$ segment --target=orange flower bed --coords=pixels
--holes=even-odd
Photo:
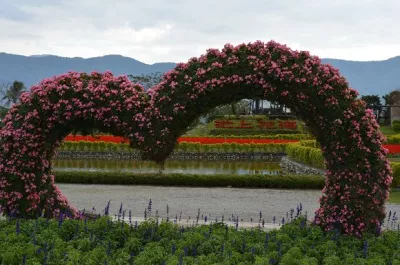
[[[300,140],[291,140],[269,139],[248,139],[226,138],[220,138],[198,137],[180,137],[177,142],[195,142],[203,144],[233,143],[243,144],[258,143],[262,144],[273,143],[286,143],[297,142]],[[122,137],[104,135],[98,136],[84,136],[78,135],[74,136],[69,134],[65,139],[65,141],[86,141],[95,142],[102,141],[106,142],[123,143],[127,143],[130,141]],[[400,153],[400,144],[385,144],[384,148],[388,149],[390,154]]]

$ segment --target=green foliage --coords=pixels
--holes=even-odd
[[[181,227],[182,223],[176,224],[151,218],[137,226],[130,222],[113,221],[110,217],[105,216],[90,220],[76,220],[68,219],[61,221],[55,219],[19,220],[0,220],[0,264],[11,265],[28,264],[35,265],[46,264],[51,265],[96,264],[121,265],[136,264],[145,265],[178,264],[195,265],[227,265],[234,264],[243,265],[247,264],[264,265],[276,264],[287,265],[325,265],[360,264],[371,265],[400,264],[400,238],[397,231],[385,231],[379,236],[368,234],[359,239],[330,232],[325,234],[321,228],[307,222],[303,216],[296,217],[278,230],[265,231],[259,228],[237,229],[220,222],[201,225]],[[364,242],[368,242],[368,248],[365,252]]]
[[[16,80],[11,84],[13,85],[7,85],[0,87],[0,92],[2,95],[2,99],[0,100],[4,101],[5,99],[5,105],[8,106],[15,104],[19,102],[19,98],[24,91],[26,91],[26,88],[23,82],[21,82]]]
[[[385,101],[385,105],[394,105],[398,103],[400,99],[400,89],[397,89],[390,92],[390,93],[383,96],[383,98]]]
[[[255,152],[276,153],[284,153],[288,143],[244,144],[231,143],[213,144],[201,144],[197,142],[181,142],[175,146],[175,152],[195,152],[193,153],[207,152],[230,153],[230,152],[249,153]],[[84,152],[119,152],[128,153],[136,151],[131,149],[128,144],[124,143],[100,142],[95,142],[83,141],[73,142],[65,141],[60,148],[61,151]]]
[[[240,100],[240,101],[225,105],[218,106],[214,108],[205,115],[205,120],[206,118],[207,123],[210,122],[216,118],[221,116],[226,117],[230,117],[237,118],[238,116],[242,117],[246,116],[247,117],[251,117],[251,115],[242,115],[250,112],[249,100]]]
[[[392,124],[393,131],[398,133],[399,131],[400,133],[400,121],[396,120],[394,121],[393,122],[393,126]]]
[[[393,134],[395,135],[390,135],[386,136],[387,140],[387,144],[400,144],[400,134]]]
[[[325,163],[325,162],[321,149],[307,146],[308,145],[314,145],[316,144],[309,141],[306,142],[302,142],[302,144],[298,144],[296,143],[292,144],[288,144],[286,148],[286,154],[292,159],[301,163],[303,163],[319,168],[326,168]],[[306,146],[301,145],[305,143]]]
[[[392,185],[393,187],[397,187],[400,186],[400,162],[392,162],[390,163],[393,173],[393,178]]]
[[[229,137],[232,135],[239,136],[243,136],[261,135],[265,135],[266,139],[277,139],[279,138],[275,138],[275,135],[283,134],[287,135],[288,134],[299,134],[299,130],[279,129],[272,130],[251,129],[212,129],[209,131],[209,135],[214,136],[218,136]]]
[[[161,81],[163,74],[160,72],[154,72],[156,73],[152,73],[144,75],[145,74],[139,75],[128,75],[128,78],[135,84],[139,84],[145,88],[146,89],[148,89],[156,85]]]
[[[162,174],[149,173],[145,174],[140,173],[136,174],[132,173],[115,171],[111,172],[98,172],[56,171],[56,183],[63,183],[97,184],[142,185],[182,186],[187,186],[222,187],[230,186],[235,187],[274,188],[301,189],[321,189],[325,183],[324,178],[320,176],[304,175],[275,175],[253,174],[246,175],[220,174],[211,175],[162,173]]]
[[[366,96],[362,96],[361,99],[361,101],[362,99],[365,103],[366,101],[367,107],[370,106],[380,106],[381,104],[380,98],[379,95],[364,95]]]
[[[324,169],[326,168],[324,158],[321,150],[318,146],[320,145],[314,141],[301,141],[298,143],[294,143],[286,145],[286,152],[289,157],[294,160],[301,163],[307,164],[314,167]],[[393,171],[393,176],[392,187],[396,187],[400,186],[400,162],[391,162],[390,164]]]

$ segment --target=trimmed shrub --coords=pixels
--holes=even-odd
[[[393,123],[392,127],[394,132],[400,132],[400,121],[397,121],[393,122]]]
[[[224,187],[229,186],[246,188],[250,187],[257,188],[276,188],[299,189],[321,189],[324,185],[325,181],[323,177],[311,175],[273,175],[253,174],[245,175],[223,174],[208,175],[190,174],[136,174],[124,172],[88,172],[66,171],[56,171],[56,178],[58,183],[102,184],[117,185],[151,185],[174,186],[193,186],[216,187]]]

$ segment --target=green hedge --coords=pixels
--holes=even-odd
[[[185,137],[191,137],[212,138],[227,138],[246,139],[269,139],[290,140],[310,140],[314,139],[312,135],[308,134],[301,134],[297,133],[289,134],[267,134],[263,133],[265,134],[244,135],[235,135],[231,134],[221,135],[198,135],[182,136]]]
[[[400,162],[391,162],[390,164],[393,171],[393,179],[392,186],[395,187],[399,187],[400,185]]]
[[[325,163],[321,149],[312,147],[304,146],[300,144],[295,143],[293,144],[288,144],[286,148],[286,155],[296,161],[310,165],[314,167],[325,169],[326,168]],[[306,144],[310,144],[312,143],[308,143]]]
[[[234,152],[251,153],[255,152],[272,153],[284,153],[286,149],[287,143],[279,143],[257,144],[253,143],[249,144],[227,143],[213,144],[204,144],[189,142],[182,142],[177,144],[175,150],[176,153],[183,152],[193,152],[197,153],[202,152],[207,152],[230,153]],[[76,152],[74,151],[87,152],[110,152],[133,153],[138,151],[130,148],[128,143],[115,143],[97,142],[83,141],[73,142],[65,141],[60,147],[59,151],[69,151]]]
[[[400,134],[393,134],[395,135],[390,135],[386,136],[387,139],[387,143],[390,144],[400,144]]]
[[[266,175],[258,174],[240,175],[222,174],[210,175],[188,174],[135,174],[124,172],[88,172],[66,171],[55,171],[56,182],[61,183],[96,184],[101,184],[140,185],[184,186],[207,187],[224,187],[229,186],[241,188],[275,188],[298,189],[321,189],[325,183],[324,178],[320,176],[304,175]]]
[[[235,134],[236,135],[265,135],[286,134],[299,134],[299,130],[279,129],[274,130],[248,129],[210,129],[208,134],[214,136],[219,135],[223,136]]]
[[[312,166],[317,168],[326,169],[325,162],[321,149],[317,148],[318,144],[314,141],[301,141],[298,143],[294,143],[286,145],[286,152],[287,156],[296,161],[302,163]],[[393,178],[392,187],[396,187],[400,186],[400,162],[391,162],[390,164],[393,171]]]

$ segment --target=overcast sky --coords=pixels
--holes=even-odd
[[[208,48],[222,48],[225,43],[237,44],[259,40],[267,42],[272,39],[285,44],[294,49],[305,50],[324,58],[336,58],[352,60],[381,60],[400,55],[400,0],[201,0],[11,0],[0,0],[0,52],[28,55],[39,54],[51,54],[68,57],[92,57],[110,54],[119,54],[137,59],[146,63],[163,62],[185,62],[191,57],[202,55]]]

